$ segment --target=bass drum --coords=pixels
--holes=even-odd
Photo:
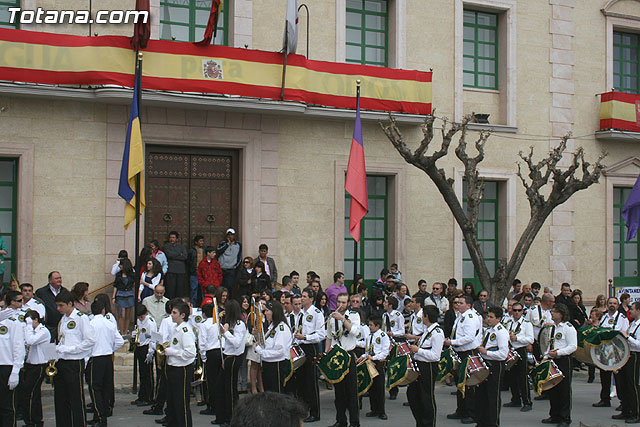
[[[627,339],[618,331],[613,330],[609,328],[598,328],[589,326],[585,326],[578,329],[578,347],[573,356],[581,362],[593,365],[605,371],[614,371],[618,370],[624,366],[628,360],[630,355],[630,348]]]
[[[538,337],[538,341],[542,355],[546,354],[549,351],[551,343],[551,335],[553,326],[549,325],[542,327],[539,332]]]

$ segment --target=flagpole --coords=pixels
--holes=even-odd
[[[353,268],[354,274],[353,284],[354,282],[353,290],[354,294],[357,293],[356,280],[357,274],[358,274],[357,270],[358,250],[358,244],[359,242],[354,239],[354,264]],[[360,88],[361,80],[357,78],[356,82],[357,88],[357,92],[356,101],[357,103],[360,95]]]
[[[284,100],[285,80],[286,74],[286,70],[288,51],[288,24],[285,24],[285,39],[284,56],[283,71],[282,75],[281,94],[281,100]]]

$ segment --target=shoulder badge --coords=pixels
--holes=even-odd
[[[77,326],[76,325],[75,321],[72,320],[67,323],[67,328],[69,329],[73,329]]]
[[[463,315],[460,319],[460,323],[462,323],[464,321],[465,317]]]
[[[313,319],[313,315],[309,315],[306,317],[306,321],[308,322],[311,322]]]
[[[110,314],[108,313],[106,313],[105,317],[110,320]],[[144,333],[144,330],[143,331]]]
[[[492,340],[492,341],[496,339],[496,334],[494,333],[493,332],[490,336],[490,340]]]
[[[471,318],[473,318],[473,314],[471,313],[469,313],[468,317]]]
[[[316,306],[315,309],[316,313],[321,313],[321,312]]]
[[[182,328],[185,333],[188,332],[188,328],[186,327],[184,327]]]
[[[77,314],[79,317],[84,315],[84,314],[78,311]]]
[[[379,337],[376,338],[376,343],[379,344],[381,343],[381,338]]]
[[[438,327],[436,327],[435,330],[437,333],[442,333],[442,330]]]
[[[563,333],[560,332],[556,333],[555,338],[556,339],[560,339],[562,338],[562,334]]]
[[[201,323],[202,321],[202,317],[199,315],[198,314],[195,318],[195,322],[197,323]]]
[[[9,317],[9,320],[14,321],[15,321],[17,320],[13,317]]]
[[[178,344],[178,340],[179,339],[175,338],[173,340],[173,345],[177,345]]]
[[[8,330],[9,329],[5,326],[4,325],[0,326],[0,335],[4,335],[7,334]]]
[[[498,324],[496,329],[499,330],[503,329],[503,326],[500,324]]]
[[[274,338],[276,334],[276,330],[274,329],[269,333],[268,337],[270,338]]]
[[[418,324],[422,323],[422,320],[419,316],[417,319],[417,323],[420,323]]]
[[[284,325],[281,324],[280,327],[280,331],[284,331],[285,329],[284,330]]]
[[[42,304],[38,299],[37,301],[34,297],[33,299],[35,302],[35,304],[43,305]]]
[[[240,325],[241,321],[239,320],[237,320],[236,323],[236,325]]]

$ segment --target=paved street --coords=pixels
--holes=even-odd
[[[615,408],[593,408],[590,404],[598,400],[600,385],[596,374],[596,382],[588,385],[586,372],[582,371],[574,375],[573,388],[573,426],[588,427],[607,427],[625,425],[610,418]],[[401,405],[406,401],[405,388],[401,388],[397,401],[386,401],[389,420],[385,421],[363,417],[369,410],[369,399],[364,399],[361,414],[361,426],[368,427],[384,426],[388,427],[413,426],[414,421],[409,408]],[[153,420],[158,417],[142,415],[142,409],[128,405],[135,396],[126,392],[119,392],[116,397],[116,406],[113,417],[109,418],[109,424],[113,426],[124,425],[128,427],[157,425]],[[549,401],[534,402],[533,411],[523,414],[517,409],[503,408],[501,415],[501,425],[508,427],[544,426],[539,420],[548,417]],[[455,397],[449,394],[455,388],[442,385],[436,387],[438,411],[438,426],[454,426],[463,425],[456,421],[446,419],[446,414],[453,412],[455,407]],[[322,413],[320,422],[309,424],[318,427],[325,427],[335,422],[335,412],[333,404],[333,392],[321,386]],[[54,425],[53,406],[53,396],[49,391],[44,398],[46,425]],[[192,404],[194,426],[208,426],[213,417],[199,415],[200,407]],[[509,398],[509,393],[503,392],[503,400]],[[619,403],[615,397],[612,401],[614,407]]]

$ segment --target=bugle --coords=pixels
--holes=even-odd
[[[45,369],[45,371],[46,375],[50,378],[52,378],[57,375],[57,368],[55,365],[56,360],[50,360],[48,365]]]

